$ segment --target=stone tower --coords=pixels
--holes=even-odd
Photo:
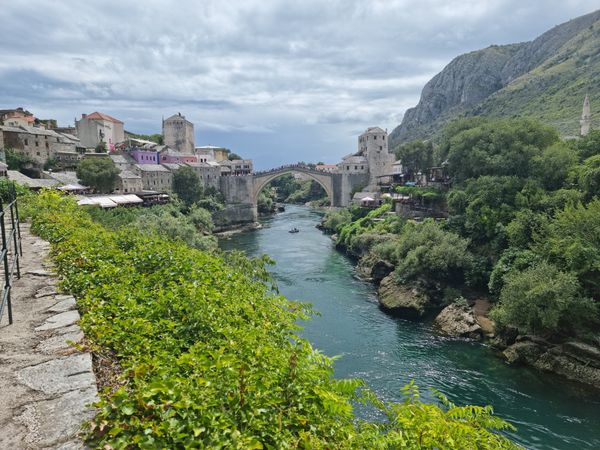
[[[369,183],[368,190],[375,190],[380,177],[386,175],[391,175],[393,170],[392,166],[395,160],[394,155],[389,153],[388,146],[388,132],[378,127],[371,127],[358,137],[358,154],[363,156],[368,160],[369,176]]]
[[[584,101],[583,108],[582,116],[580,122],[581,128],[580,132],[581,136],[585,136],[589,133],[591,126],[591,112],[590,107],[589,96],[586,94]]]
[[[164,144],[181,153],[188,154],[194,154],[195,143],[194,142],[194,128],[193,124],[185,119],[186,118],[179,113],[163,121],[163,130]]]

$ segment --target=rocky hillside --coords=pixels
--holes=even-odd
[[[493,46],[457,57],[424,86],[418,105],[406,111],[403,121],[390,135],[390,143],[394,145],[412,140],[435,137],[447,122],[457,117],[483,115],[495,117],[529,116],[537,118],[558,128],[563,135],[577,135],[584,94],[589,92],[593,110],[600,111],[600,10],[557,26],[530,42],[501,46]]]

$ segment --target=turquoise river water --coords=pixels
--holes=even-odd
[[[391,317],[379,309],[374,285],[355,278],[354,263],[335,249],[331,239],[315,228],[321,216],[308,208],[288,205],[285,212],[263,221],[263,229],[236,235],[220,242],[222,249],[243,249],[250,257],[268,253],[277,263],[272,269],[282,294],[291,299],[310,302],[319,315],[304,324],[302,335],[325,354],[341,356],[335,363],[336,378],[361,378],[385,400],[401,400],[400,388],[412,379],[419,385],[424,396],[431,398],[428,388],[436,388],[458,404],[493,405],[496,414],[510,421],[519,430],[510,437],[530,449],[600,449],[600,397],[552,376],[525,368],[508,366],[488,348],[481,344],[439,336],[429,323],[419,323]],[[365,418],[374,413],[369,409],[357,412]],[[287,233],[294,226],[301,231],[295,234]]]

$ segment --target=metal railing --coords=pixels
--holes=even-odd
[[[20,225],[16,190],[13,183],[8,186],[7,199],[0,198],[0,224],[1,244],[0,257],[3,270],[4,282],[1,289],[0,316],[0,322],[5,308],[7,309],[9,325],[13,323],[11,295],[12,282],[16,271],[16,275],[19,280],[21,276],[20,269],[20,259],[22,256],[22,251]]]

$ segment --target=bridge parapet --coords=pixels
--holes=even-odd
[[[311,173],[317,175],[323,175],[330,176],[331,173],[314,169],[307,165],[303,164],[288,164],[271,169],[260,171],[254,171],[253,174],[256,177],[261,177],[272,174],[282,172],[296,171],[303,172]]]

